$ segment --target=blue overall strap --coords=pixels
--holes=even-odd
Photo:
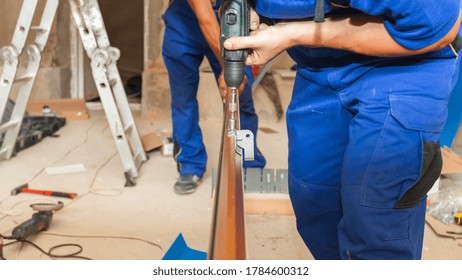
[[[316,0],[315,13],[314,17],[314,21],[320,23],[325,21],[324,16],[324,0]]]

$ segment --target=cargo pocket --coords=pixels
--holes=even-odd
[[[405,208],[412,207],[418,204],[421,200],[427,193],[432,187],[441,174],[442,164],[442,157],[439,143],[428,142],[424,142],[423,155],[422,163],[421,174],[417,183],[407,190],[399,199],[395,207],[396,208]]]
[[[420,173],[419,177],[415,184],[403,190],[394,208],[405,208],[412,207],[418,204],[432,187],[440,175],[442,167],[442,157],[439,142],[434,142],[428,141],[425,136],[430,135],[438,134],[443,130],[447,117],[447,102],[423,97],[401,96],[390,96],[391,115],[402,125],[407,129],[420,131],[422,136],[422,159]]]

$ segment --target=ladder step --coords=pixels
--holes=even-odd
[[[31,26],[30,29],[31,30],[42,32],[46,32],[48,29],[38,26]]]
[[[133,131],[134,125],[135,124],[131,123],[129,124],[125,127],[125,132],[127,133],[131,133],[132,129]]]
[[[34,76],[29,76],[25,75],[27,76],[20,76],[15,79],[15,82],[23,82],[31,80],[33,77]]]
[[[5,123],[0,126],[0,132],[4,132],[10,128],[15,126],[18,125],[18,121],[12,120],[9,121]]]
[[[109,81],[111,87],[112,87],[116,84],[118,80],[117,79],[113,79]]]

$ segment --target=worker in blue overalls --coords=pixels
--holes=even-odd
[[[197,98],[196,99],[199,81],[199,67],[205,55],[208,60],[218,81],[220,90],[224,98],[226,87],[222,73],[219,37],[219,26],[217,13],[220,3],[210,0],[173,0],[170,4],[164,16],[166,26],[162,53],[169,74],[172,102],[172,112],[174,151],[174,157],[177,162],[180,176],[174,185],[175,192],[179,194],[189,194],[195,191],[206,169],[207,156],[199,124],[199,114]],[[253,77],[249,66],[246,73],[247,82],[239,99],[241,128],[251,130],[256,138],[258,125],[258,118],[254,109],[251,88]],[[262,154],[256,149],[255,160],[244,162],[244,167],[264,168],[266,161]]]
[[[426,194],[440,174],[442,162],[439,137],[446,121],[448,100],[458,76],[460,41],[458,33],[460,22],[460,0],[383,1],[363,0],[302,0],[296,1],[274,0],[254,0],[256,14],[273,20],[275,26],[259,25],[261,17],[253,16],[253,26],[260,26],[249,37],[231,38],[223,45],[230,50],[249,48],[254,52],[247,58],[247,64],[262,65],[286,49],[298,65],[292,99],[287,112],[289,144],[289,192],[296,215],[298,231],[316,259],[421,259],[426,209]]]

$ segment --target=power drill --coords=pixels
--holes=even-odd
[[[229,119],[228,120],[228,136],[235,137],[236,141],[236,152],[241,155],[244,155],[244,160],[254,160],[254,134],[249,130],[241,130],[235,125],[238,121],[237,112],[239,108],[238,103],[238,89],[244,81],[245,71],[245,63],[249,50],[226,50],[223,45],[228,38],[235,36],[248,36],[250,32],[250,5],[249,0],[223,0],[221,5],[220,26],[220,40],[221,50],[224,66],[224,78],[229,90],[230,96],[228,100]]]
[[[224,75],[225,81],[229,88],[237,90],[244,80],[245,70],[245,61],[248,54],[248,50],[226,50],[223,46],[224,41],[233,36],[248,36],[250,31],[250,5],[248,0],[223,0],[221,6],[220,24],[221,34],[220,39],[221,49],[224,65]]]

